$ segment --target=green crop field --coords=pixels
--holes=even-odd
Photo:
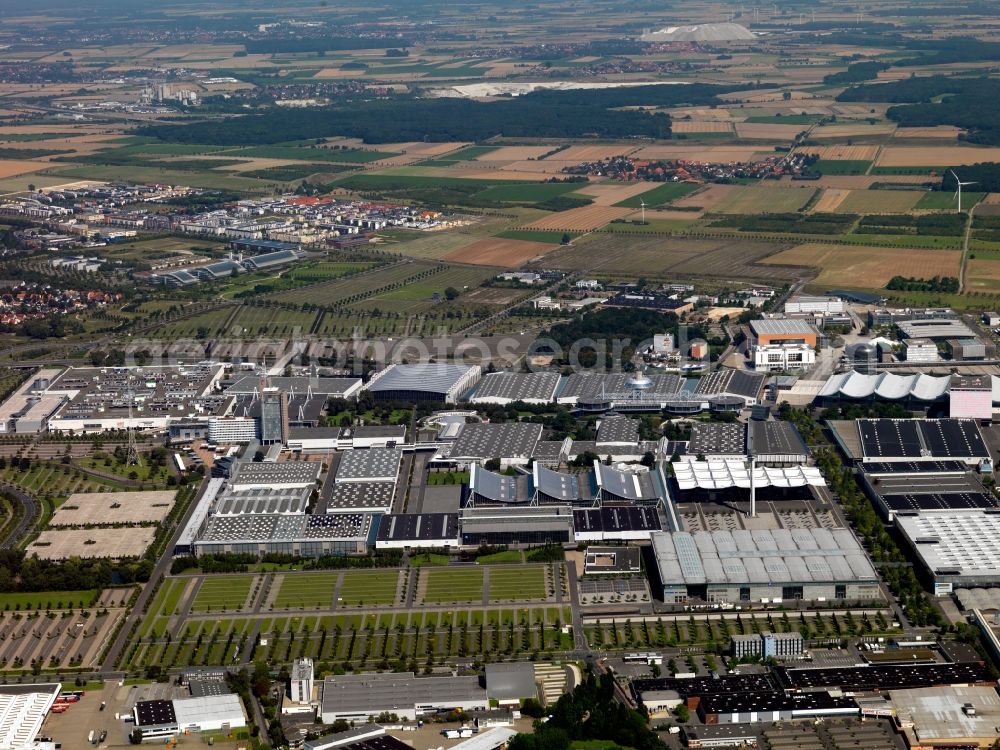
[[[479,187],[484,189],[497,185],[498,181],[421,175],[417,174],[362,174],[349,176],[339,181],[336,186],[352,190],[363,191],[404,191],[414,189],[439,188],[449,188],[466,189]],[[514,183],[532,185],[537,183]]]
[[[290,182],[318,175],[329,175],[353,170],[357,167],[344,165],[324,163],[312,163],[308,164],[292,164],[240,172],[241,175],[258,179]]]
[[[544,201],[570,193],[581,186],[576,183],[516,183],[496,185],[476,194],[475,198],[479,200],[506,202],[535,203]]]
[[[363,604],[372,605],[382,605],[395,603],[399,574],[396,569],[391,570],[363,571],[348,570],[344,572],[339,595],[339,604],[345,606],[351,606]]]
[[[483,597],[483,570],[479,568],[452,568],[429,568],[421,570],[421,580],[426,582],[424,601],[434,603],[481,602]]]
[[[307,283],[314,283],[334,279],[368,270],[378,265],[373,262],[321,262],[314,265],[308,266],[295,267],[285,273],[284,277]]]
[[[495,151],[499,148],[495,146],[468,146],[449,153],[440,155],[431,159],[421,162],[420,166],[429,167],[443,167],[450,166],[457,163],[476,159]]]
[[[929,191],[924,194],[915,205],[916,210],[950,210],[957,211],[957,197],[955,193],[948,191]],[[964,212],[970,210],[984,198],[986,194],[982,192],[962,191],[962,207]]]
[[[191,607],[193,612],[237,611],[243,608],[250,592],[255,577],[249,575],[241,576],[207,577],[203,579]]]
[[[316,573],[287,574],[283,578],[279,592],[274,601],[274,607],[279,609],[296,608],[311,609],[316,608],[325,609],[333,606],[334,592],[340,573]]]
[[[685,196],[697,190],[701,186],[685,183],[664,183],[645,192],[628,198],[614,205],[619,207],[640,208],[644,201],[647,208],[657,207]]]
[[[489,567],[489,597],[491,601],[520,601],[532,599],[542,599],[546,597],[545,567],[540,565],[522,565],[507,567]]]
[[[385,152],[355,149],[346,150],[320,147],[277,146],[260,146],[226,151],[222,153],[229,157],[264,158],[307,161],[315,162],[352,163],[358,164],[376,161],[398,155],[394,152]]]
[[[810,200],[815,192],[815,188],[809,187],[786,188],[782,187],[743,186],[734,189],[721,203],[713,208],[713,212],[735,214],[790,213],[803,208]]]
[[[797,114],[799,115],[760,115],[747,117],[745,122],[752,124],[771,124],[804,125],[812,124],[822,119],[820,115]]]
[[[864,175],[871,165],[871,161],[863,160],[831,160],[821,159],[811,167],[811,171],[817,171],[825,175]]]

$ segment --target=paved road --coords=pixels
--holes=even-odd
[[[20,541],[26,537],[31,530],[41,514],[41,506],[38,500],[17,487],[4,483],[0,483],[0,492],[10,497],[21,505],[22,511],[22,517],[17,525],[0,544],[0,548],[6,549],[17,546]]]

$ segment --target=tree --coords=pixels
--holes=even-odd
[[[451,301],[456,299],[460,294],[459,290],[453,287],[449,286],[444,291],[445,296],[447,300]]]
[[[569,245],[571,242],[571,237],[569,233],[563,233],[560,241],[562,245]]]
[[[537,699],[533,698],[528,698],[522,703],[521,712],[525,715],[534,718],[540,718],[545,715],[545,709]]]
[[[791,92],[787,91],[782,92],[782,97],[784,101],[788,101],[791,100],[792,96]]]
[[[640,461],[641,465],[648,467],[652,467],[655,463],[655,456],[653,452],[647,450],[643,455]]]

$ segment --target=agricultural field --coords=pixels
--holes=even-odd
[[[916,204],[914,208],[918,210],[930,210],[957,211],[957,195],[949,191],[931,191],[924,194]],[[974,206],[984,199],[986,193],[971,191],[962,191],[962,205],[963,211],[971,211]]]
[[[218,151],[215,155],[230,157],[275,159],[311,162],[325,162],[359,164],[363,164],[393,157],[398,153],[356,149],[341,149],[321,147],[271,146],[261,146],[234,150]]]
[[[856,214],[905,213],[913,209],[925,194],[918,191],[892,190],[853,190],[841,201],[834,211],[838,213]]]
[[[449,261],[506,268],[515,268],[527,262],[540,257],[553,248],[555,245],[515,239],[497,239],[483,239],[449,253],[443,258]],[[557,244],[561,235],[557,233],[545,233],[545,236],[555,235]]]
[[[715,212],[736,214],[786,213],[797,211],[805,206],[812,199],[816,188],[810,187],[781,188],[741,186],[733,188],[721,202],[709,209]]]
[[[929,279],[935,276],[958,276],[961,252],[944,250],[906,249],[866,246],[850,246],[814,243],[804,243],[766,258],[761,262],[766,265],[776,264],[798,266],[808,266],[818,269],[818,275],[813,282],[816,288],[847,287],[856,287],[860,284],[867,289],[879,289],[884,287],[892,277],[900,274],[901,269],[905,269],[907,276],[923,279]]]
[[[685,183],[665,183],[645,192],[630,197],[615,204],[617,207],[639,208],[644,201],[646,208],[655,208],[672,202],[688,195],[697,190],[699,186]]]

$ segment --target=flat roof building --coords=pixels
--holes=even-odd
[[[703,600],[709,603],[778,602],[791,600],[822,601],[850,600],[855,601],[881,599],[878,577],[869,559],[851,532],[845,529],[761,529],[752,531],[668,532],[652,534],[653,553],[656,563],[655,573],[666,603],[685,603],[692,600]]]
[[[397,478],[402,457],[402,449],[398,447],[392,448],[371,448],[363,450],[349,450],[341,454],[335,477],[336,483],[395,483]]]
[[[995,687],[933,687],[907,690],[891,690],[889,699],[896,712],[895,721],[910,748],[970,747],[989,748],[995,746],[1000,726],[1000,696]]]
[[[754,345],[761,345],[801,343],[813,347],[818,344],[818,335],[815,327],[803,320],[799,319],[766,318],[750,321],[750,327]]]
[[[392,364],[380,371],[376,372],[364,387],[380,400],[415,402],[426,401],[435,401],[449,404],[458,402],[464,394],[478,382],[481,376],[481,368],[477,365],[468,365],[437,363],[423,363],[419,364]]]
[[[517,402],[536,404],[552,403],[555,399],[556,391],[560,383],[560,374],[552,372],[536,372],[532,373],[510,372],[495,372],[485,374],[470,399],[470,403],[479,404],[492,404],[505,405]]]
[[[505,422],[501,423],[472,423],[463,425],[449,454],[450,459],[461,462],[484,461],[491,459],[499,459],[502,466],[527,464],[542,434],[542,425],[528,422]]]
[[[412,673],[329,675],[325,678],[319,717],[324,724],[330,724],[339,719],[350,721],[363,722],[384,712],[393,713],[405,720],[413,720],[426,714],[457,709],[469,712],[489,709],[489,698],[478,677],[431,676],[418,677]]]
[[[15,750],[28,750],[33,747],[45,719],[62,689],[62,685],[58,683],[39,684],[29,685],[0,685],[0,748]]]

